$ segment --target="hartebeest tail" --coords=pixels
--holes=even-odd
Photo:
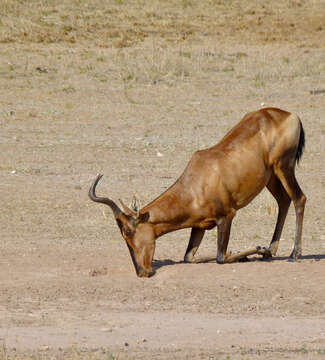
[[[192,228],[190,239],[184,258],[185,262],[198,262],[215,260],[219,263],[231,263],[252,254],[259,254],[269,258],[276,254],[283,227],[291,201],[293,201],[296,212],[296,231],[294,247],[290,256],[293,261],[301,255],[302,247],[301,242],[303,218],[306,199],[295,177],[295,167],[302,155],[305,142],[305,136],[301,121],[296,115],[276,108],[266,108],[248,114],[233,128],[225,136],[219,143],[209,149],[198,151],[194,154],[183,173],[173,185],[153,201],[141,209],[130,209],[122,203],[122,211],[112,199],[96,196],[96,187],[102,175],[97,176],[90,188],[89,195],[91,200],[108,205],[112,209],[114,216],[129,250],[137,275],[148,277],[153,274],[152,264],[155,248],[155,240],[160,236],[169,232],[185,228]],[[277,201],[279,210],[275,230],[268,249],[257,247],[235,255],[229,255],[227,251],[232,221],[237,211],[252,201],[265,186]],[[205,232],[218,226],[217,256],[202,259],[194,257]]]
[[[296,156],[297,165],[298,164],[302,156],[305,145],[305,134],[301,120],[299,118],[300,126],[300,133],[298,146]]]

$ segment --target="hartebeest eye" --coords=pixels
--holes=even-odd
[[[122,235],[126,240],[127,238],[129,239],[133,237],[135,232],[136,225],[136,221],[130,216],[126,216],[124,213],[120,218],[116,219],[118,225],[120,229]]]
[[[130,238],[132,237],[134,233],[129,227],[125,226],[124,226],[122,230],[125,237]]]

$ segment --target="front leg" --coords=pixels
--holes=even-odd
[[[217,254],[217,261],[220,265],[221,264],[225,263],[226,258],[228,258],[227,253],[227,249],[229,241],[231,227],[233,216],[229,217],[225,217],[219,220],[218,225],[218,232],[217,247],[218,245]]]
[[[195,255],[199,247],[204,235],[205,231],[204,229],[196,228],[192,228],[191,234],[189,242],[184,258],[184,262],[193,263],[200,263],[215,262],[216,260],[216,256],[199,257],[195,257]]]
[[[201,262],[200,260],[194,258],[195,254],[197,251],[203,238],[205,231],[204,229],[196,228],[192,228],[191,234],[189,242],[184,258],[184,262],[192,262],[190,263]]]
[[[236,254],[228,254],[227,249],[229,241],[231,227],[233,216],[231,217],[226,217],[219,221],[218,228],[218,247],[217,262],[220,264],[228,263],[232,263],[246,258],[247,256],[260,253],[261,249],[259,246],[255,248]]]

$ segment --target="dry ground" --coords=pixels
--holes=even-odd
[[[104,5],[102,1],[3,0],[0,4],[0,333],[1,359],[126,359],[306,359],[320,359],[325,357],[325,229],[323,216],[325,199],[324,157],[325,123],[325,4],[324,0],[248,1],[225,0],[213,1],[138,1],[116,0]],[[88,201],[87,192],[93,177],[100,172],[105,174],[99,192],[128,202],[136,193],[144,205],[174,182],[195,150],[215,144],[245,113],[263,106],[276,106],[300,114],[306,133],[306,149],[296,175],[308,199],[305,215],[302,260],[290,264],[287,259],[293,245],[295,222],[294,209],[290,209],[277,258],[270,262],[255,261],[221,266],[216,264],[183,264],[182,260],[190,231],[173,232],[158,240],[154,264],[157,274],[149,279],[137,279],[129,255],[109,210]],[[247,207],[239,212],[233,226],[229,249],[237,251],[257,245],[267,246],[275,225],[277,208],[274,201],[265,190]],[[216,230],[206,234],[199,252],[206,255],[216,252]]]

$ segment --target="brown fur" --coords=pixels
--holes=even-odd
[[[217,259],[217,263],[227,263],[239,260],[251,254],[260,254],[268,258],[276,253],[283,226],[291,200],[293,200],[296,211],[296,235],[294,248],[290,258],[296,260],[301,254],[301,239],[303,215],[306,199],[295,178],[295,165],[302,154],[304,143],[304,133],[301,122],[296,115],[276,108],[266,108],[248,114],[217,144],[209,149],[198,151],[194,154],[183,173],[173,185],[156,199],[137,212],[129,209],[123,204],[123,213],[111,199],[96,197],[95,190],[101,175],[96,178],[89,191],[90,198],[94,201],[107,204],[112,208],[121,233],[127,244],[138,276],[149,276],[153,274],[152,264],[156,238],[166,233],[184,228],[193,228],[184,260],[188,262],[199,262]],[[236,255],[227,254],[231,224],[237,210],[250,203],[265,186],[278,201],[279,211],[276,227],[268,249],[255,248]],[[217,257],[200,259],[194,257],[203,237],[205,230],[211,229],[218,225],[218,250]]]

